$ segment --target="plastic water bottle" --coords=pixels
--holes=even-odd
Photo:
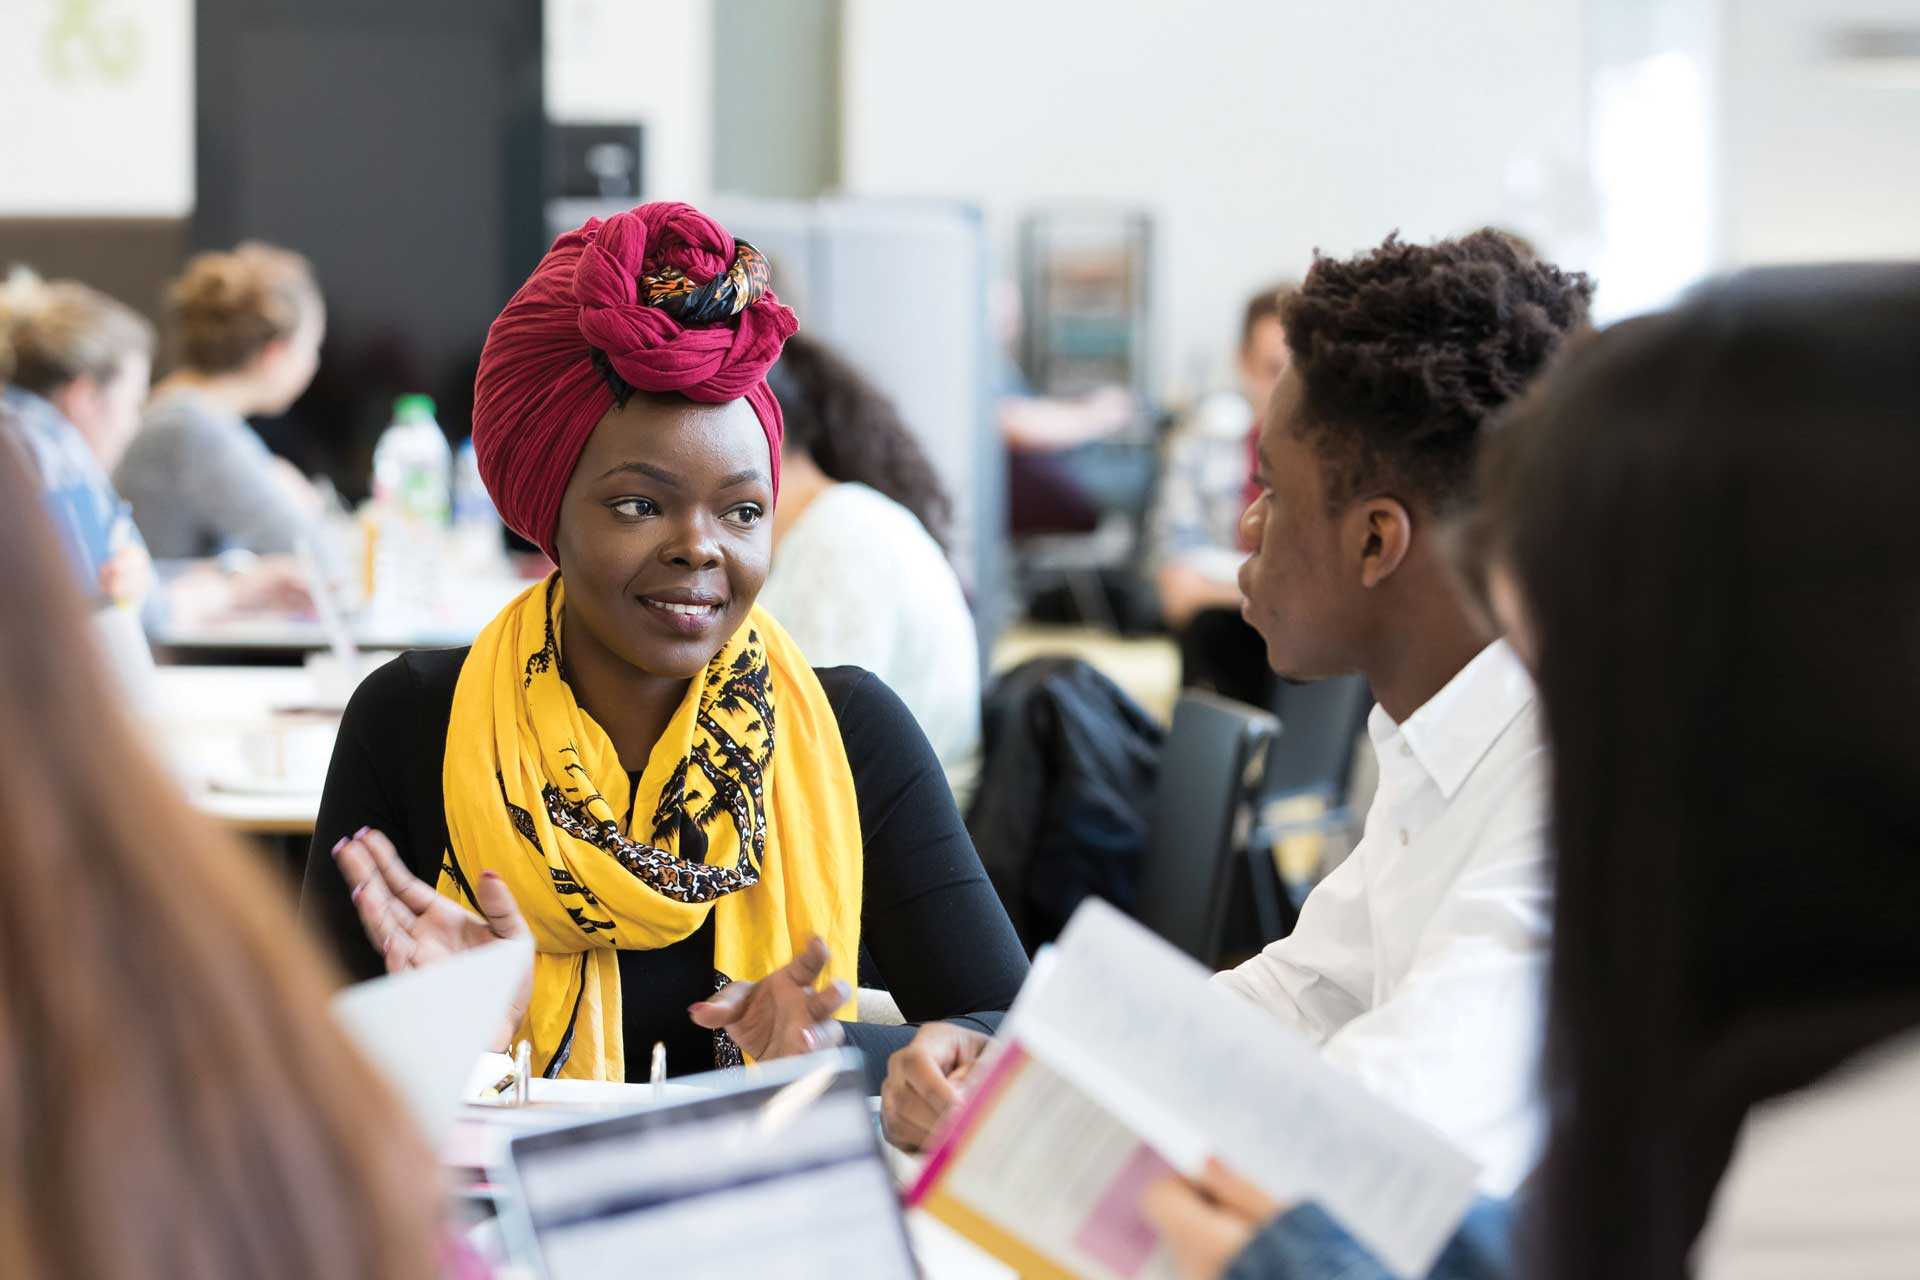
[[[447,541],[452,454],[445,436],[435,419],[432,398],[415,394],[396,398],[392,423],[381,436],[374,451],[374,480],[371,516],[372,557],[371,611],[380,626],[405,630],[420,627],[436,613],[435,587],[441,578]]]
[[[456,451],[453,467],[453,558],[464,572],[480,575],[505,573],[505,561],[502,523],[480,476],[475,449],[470,437]]]

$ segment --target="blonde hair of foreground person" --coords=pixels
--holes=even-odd
[[[433,1160],[394,1099],[328,1016],[329,977],[253,853],[195,815],[110,694],[115,688],[86,638],[81,603],[18,452],[0,440],[0,574],[12,601],[0,624],[0,1165],[0,1271],[13,1275],[101,1280],[190,1276],[200,1280],[433,1277],[437,1266],[441,1204]]]

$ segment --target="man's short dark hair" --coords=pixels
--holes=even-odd
[[[1567,336],[1585,323],[1593,286],[1586,275],[1562,270],[1521,249],[1510,235],[1487,229],[1425,246],[1403,243],[1395,233],[1376,249],[1342,261],[1318,255],[1301,288],[1282,308],[1282,323],[1305,394],[1297,429],[1325,461],[1330,503],[1336,510],[1367,492],[1390,492],[1444,514],[1471,495],[1479,431],[1544,369]]]

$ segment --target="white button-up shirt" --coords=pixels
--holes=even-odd
[[[1376,705],[1367,726],[1379,760],[1380,783],[1358,846],[1308,897],[1292,934],[1216,980],[1320,1042],[1330,1060],[1351,1070],[1377,1092],[1438,1128],[1482,1164],[1482,1189],[1505,1196],[1528,1174],[1538,1156],[1544,1121],[1537,1077],[1550,923],[1546,833],[1548,762],[1531,680],[1508,645],[1500,640],[1484,650],[1400,726]]]

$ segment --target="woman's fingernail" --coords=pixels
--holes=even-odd
[[[332,845],[331,852],[332,856],[337,857],[342,849],[348,842],[348,837],[343,836]]]
[[[365,881],[354,886],[350,894],[350,901],[356,902],[366,886]]]
[[[481,876],[482,880],[498,881],[502,878],[495,872],[491,870],[486,870],[482,872]]]
[[[802,1035],[803,1045],[810,1051],[817,1047],[817,1039],[816,1034],[811,1027],[802,1029]]]
[[[371,826],[362,826],[354,835],[353,839],[357,840],[365,838],[371,830]]]

